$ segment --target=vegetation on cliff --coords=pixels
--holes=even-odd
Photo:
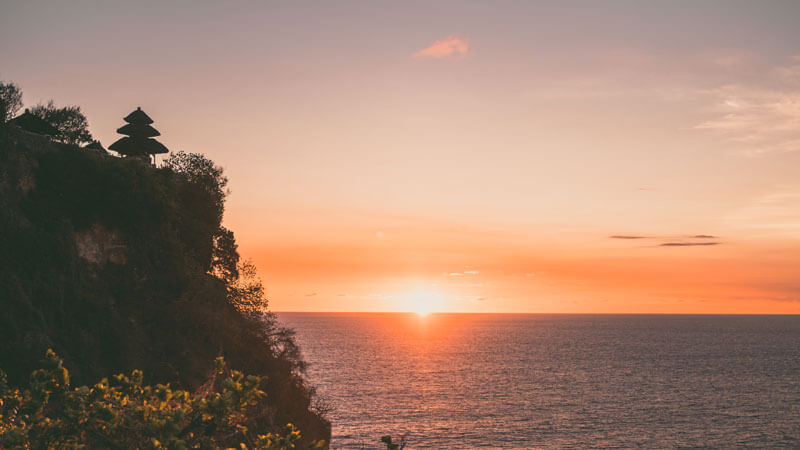
[[[281,431],[290,421],[303,431],[304,441],[330,438],[330,425],[313,407],[313,391],[302,378],[303,364],[289,330],[282,329],[266,308],[264,291],[251,266],[240,261],[234,234],[221,226],[227,182],[219,168],[201,155],[180,153],[171,157],[162,168],[154,168],[140,161],[93,153],[6,125],[0,125],[0,310],[0,362],[10,385],[21,386],[49,348],[58,353],[76,384],[91,384],[114,373],[145,372],[148,383],[170,383],[178,389],[196,392],[215,376],[208,363],[221,355],[236,369],[261,377],[258,389],[264,392],[249,409],[242,425],[257,434]]]
[[[117,375],[110,379],[104,378],[92,386],[70,387],[69,373],[55,353],[48,350],[42,368],[32,373],[28,390],[10,388],[0,372],[0,448],[138,448],[171,449],[236,447],[243,449],[281,450],[294,448],[301,436],[299,431],[289,423],[283,433],[255,434],[245,425],[248,413],[265,394],[260,388],[262,378],[227,369],[222,358],[215,360],[213,375],[203,387],[194,393],[171,389],[168,384],[144,385],[142,371],[135,371],[129,376]],[[313,449],[327,448],[324,440],[310,444]]]

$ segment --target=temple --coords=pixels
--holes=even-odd
[[[154,122],[139,106],[138,108],[123,119],[127,124],[117,129],[117,133],[126,135],[109,146],[109,150],[113,150],[126,157],[132,157],[144,160],[151,164],[155,164],[155,155],[170,152],[165,146],[153,138],[161,134],[150,125]]]
[[[25,109],[24,113],[8,121],[9,124],[13,124],[26,131],[52,137],[58,135],[59,130],[43,119],[33,114],[27,109]]]

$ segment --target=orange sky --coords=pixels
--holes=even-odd
[[[68,5],[26,0],[2,4],[0,42],[16,43],[0,47],[0,78],[20,83],[27,105],[51,98],[58,104],[79,104],[88,116],[93,134],[108,146],[122,117],[139,105],[154,119],[168,148],[206,154],[225,168],[232,188],[224,222],[235,231],[242,253],[257,264],[276,311],[386,311],[419,309],[474,312],[599,312],[800,313],[800,27],[800,3],[784,2],[447,2],[268,4],[195,2],[116,4],[87,0]]]

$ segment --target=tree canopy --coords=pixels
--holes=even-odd
[[[162,166],[182,175],[188,182],[199,186],[211,197],[217,210],[220,220],[224,211],[224,202],[228,193],[227,188],[228,180],[223,173],[223,169],[202,154],[180,152],[170,154]]]
[[[30,109],[30,113],[43,119],[55,127],[59,132],[54,138],[58,141],[63,143],[76,145],[89,144],[95,141],[88,129],[88,120],[82,112],[79,106],[69,106],[57,108],[52,100],[45,104],[39,104]]]
[[[22,107],[22,92],[18,85],[12,82],[0,82],[0,123],[4,123],[14,117]]]

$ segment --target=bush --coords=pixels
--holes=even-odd
[[[0,371],[0,448],[59,448],[96,447],[173,449],[194,448],[215,448],[234,445],[243,449],[292,449],[300,438],[300,432],[289,423],[282,434],[253,435],[244,424],[246,414],[265,393],[259,389],[263,379],[227,369],[222,357],[216,359],[211,379],[194,394],[182,390],[172,390],[168,384],[143,385],[143,372],[136,370],[130,376],[118,375],[109,380],[105,378],[91,387],[70,388],[69,373],[53,350],[48,350],[42,368],[32,373],[28,390],[10,389]],[[310,448],[327,448],[325,441],[315,441]]]

